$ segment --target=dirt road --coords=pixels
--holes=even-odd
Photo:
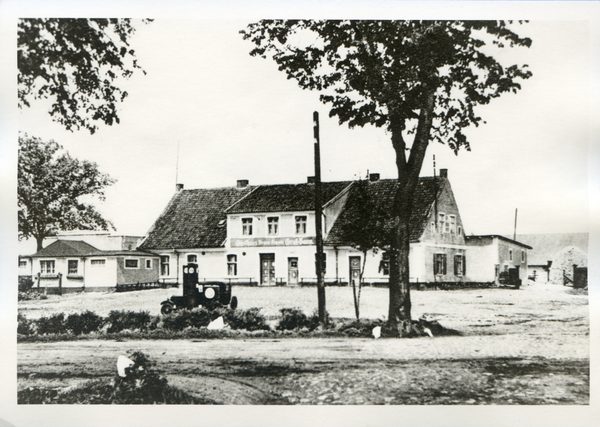
[[[472,336],[407,339],[403,340],[343,339],[326,339],[150,341],[97,341],[18,344],[19,390],[33,385],[56,388],[73,386],[92,378],[108,378],[115,374],[117,355],[135,351],[143,351],[156,361],[158,370],[170,383],[199,396],[218,396],[222,404],[282,403],[317,404],[425,404],[493,403],[498,404],[587,403],[589,392],[589,373],[587,348],[583,337],[575,338],[567,345],[529,337]],[[503,347],[511,351],[502,352]]]

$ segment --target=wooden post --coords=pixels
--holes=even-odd
[[[58,291],[59,295],[62,295],[62,273],[58,273]]]
[[[326,317],[326,301],[324,280],[323,273],[323,249],[322,226],[321,186],[320,153],[319,124],[319,117],[318,112],[314,111],[313,116],[314,142],[315,183],[315,214],[316,236],[316,269],[317,279],[318,301],[318,312],[320,325],[324,328]]]

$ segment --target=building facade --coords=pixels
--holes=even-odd
[[[306,183],[252,186],[245,180],[238,181],[237,187],[185,190],[181,186],[141,243],[140,249],[160,256],[160,280],[181,282],[183,266],[190,262],[198,263],[200,281],[225,281],[266,286],[275,285],[299,285],[316,283],[315,255],[316,241],[314,199],[315,184],[310,178]],[[495,246],[499,255],[494,258],[485,254],[485,261],[471,261],[481,250],[479,246],[468,244],[459,210],[448,177],[447,170],[442,170],[439,177],[421,177],[415,194],[410,223],[410,261],[411,283],[495,282],[495,264],[505,265],[504,242]],[[355,225],[365,194],[382,216],[381,227],[390,227],[384,216],[390,215],[398,181],[379,178],[378,174],[372,174],[367,181],[322,182],[323,231],[325,260],[325,283],[347,285],[362,274],[364,283],[387,283],[389,276],[389,260],[384,247],[363,253],[353,239]],[[482,274],[483,270],[491,270],[493,274]],[[519,249],[528,249],[515,242]],[[485,269],[479,263],[489,264]],[[520,256],[515,248],[514,257]]]

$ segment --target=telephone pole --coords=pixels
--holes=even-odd
[[[317,251],[315,256],[317,281],[318,299],[318,308],[319,322],[322,328],[325,326],[326,316],[326,303],[323,262],[324,255],[323,250],[322,223],[321,183],[320,156],[319,118],[318,112],[314,111],[313,116],[314,144],[315,180],[315,215],[316,237],[316,247]]]

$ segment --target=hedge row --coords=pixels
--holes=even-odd
[[[271,327],[258,307],[245,310],[222,308],[211,310],[200,307],[192,310],[179,310],[165,316],[153,316],[145,311],[111,311],[107,317],[102,317],[89,310],[81,313],[70,314],[66,316],[62,313],[36,319],[27,319],[24,315],[18,314],[18,335],[33,337],[65,335],[74,336],[93,334],[105,335],[125,331],[138,331],[149,337],[156,335],[161,337],[166,333],[180,333],[187,330],[197,330],[207,327],[212,320],[222,317],[227,328],[233,330],[272,333]],[[295,308],[282,308],[280,317],[276,321],[274,329],[283,332],[295,332],[300,334],[315,331],[319,325],[318,316],[316,312],[309,316]],[[381,321],[364,320],[333,323],[327,315],[327,331],[349,336],[371,336],[373,327],[381,325]]]

